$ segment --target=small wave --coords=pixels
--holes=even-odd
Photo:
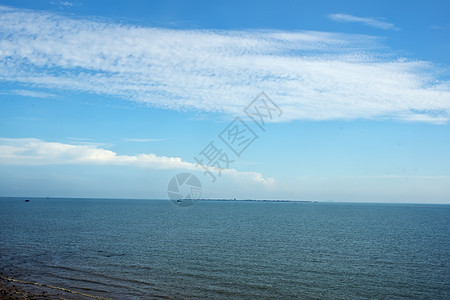
[[[140,280],[124,278],[115,277],[106,275],[107,274],[102,274],[88,270],[90,271],[75,268],[67,266],[58,266],[50,265],[46,264],[45,267],[57,269],[66,270],[70,272],[77,272],[91,276],[93,276],[103,278],[108,280],[115,281],[121,283],[136,283],[136,284],[149,286],[153,288],[156,288],[156,284],[149,282]],[[92,281],[92,283],[99,283],[101,282]],[[61,276],[59,275],[54,275],[52,272],[52,275],[57,276]],[[77,280],[79,279],[75,279],[73,280]],[[121,285],[117,285],[118,287]]]

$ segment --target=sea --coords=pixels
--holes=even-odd
[[[0,198],[0,271],[6,276],[20,280],[45,284],[100,297],[118,299],[374,299],[403,298],[450,299],[450,205],[389,204],[233,201],[199,201],[191,207],[181,208],[166,200],[27,198]]]

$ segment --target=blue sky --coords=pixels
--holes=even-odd
[[[126,198],[167,198],[167,183],[179,172],[192,172],[202,181],[204,198],[292,199],[297,200],[431,203],[450,203],[450,72],[450,4],[446,1],[231,1],[224,2],[198,1],[49,1],[4,1],[0,2],[0,196],[101,197]],[[218,136],[237,116],[259,137],[237,157]],[[226,169],[213,181],[195,161],[211,141],[232,161]],[[264,132],[243,111],[262,91],[283,111],[266,120]]]

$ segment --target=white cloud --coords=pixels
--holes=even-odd
[[[329,18],[335,21],[342,22],[362,23],[362,24],[373,27],[385,30],[399,30],[399,28],[394,25],[394,24],[383,21],[378,18],[364,17],[359,17],[347,14],[331,14],[330,13]]]
[[[33,138],[0,138],[0,165],[23,165],[27,166],[40,165],[56,165],[61,164],[70,165],[77,164],[100,165],[113,165],[134,166],[159,170],[174,169],[194,171],[202,171],[202,168],[194,163],[186,162],[177,157],[158,156],[154,154],[120,155],[110,150],[103,149],[93,145],[77,145],[54,142],[49,142]],[[266,178],[261,174],[257,172],[241,172],[234,169],[223,169],[221,172],[223,176],[229,176],[237,179],[242,178],[250,180],[254,182],[271,186],[275,181],[271,178]]]
[[[442,123],[449,121],[450,101],[450,82],[441,79],[436,67],[427,62],[393,58],[387,55],[376,37],[322,32],[176,30],[156,28],[145,28],[128,25],[68,18],[48,13],[0,7],[0,80],[49,89],[78,91],[115,96],[151,105],[155,107],[177,110],[186,109],[237,115],[256,96],[263,90],[284,110],[283,120],[320,120],[366,118],[388,118],[401,120]]]

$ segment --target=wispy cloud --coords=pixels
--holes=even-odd
[[[186,109],[237,115],[262,89],[284,110],[283,120],[320,120],[366,118],[387,118],[403,120],[441,123],[449,121],[450,103],[450,82],[442,79],[438,69],[429,62],[392,58],[383,51],[383,46],[376,37],[323,32],[177,30],[147,28],[104,22],[74,19],[47,13],[0,7],[0,80],[56,90],[72,90],[112,96],[139,102],[161,108],[177,110]]]
[[[50,5],[51,4],[61,9],[68,8],[72,8],[74,6],[73,2],[69,1],[50,1]]]
[[[124,138],[123,141],[128,142],[136,142],[140,143],[149,142],[154,142],[163,141],[167,139],[163,139],[147,138]]]
[[[450,29],[450,24],[444,24],[442,25],[430,25],[429,28],[435,30],[446,30]]]
[[[11,91],[0,92],[0,94],[12,95],[16,95],[28,97],[37,98],[51,98],[56,97],[56,95],[49,93],[40,91],[30,90],[9,90]]]
[[[329,14],[329,18],[335,21],[342,22],[362,23],[362,24],[373,27],[385,30],[398,30],[400,29],[393,24],[385,21],[384,22],[381,18],[363,17],[359,17],[347,14],[341,14],[337,13],[339,14]]]
[[[202,171],[202,168],[193,163],[184,161],[180,158],[174,157],[159,156],[155,154],[123,155],[119,155],[111,150],[103,149],[94,145],[86,145],[70,144],[55,142],[49,142],[33,138],[0,138],[0,165],[62,165],[84,164],[93,165],[111,165],[134,166],[159,170],[172,169],[195,171]],[[224,169],[220,172],[225,176],[250,179],[254,182],[266,185],[270,185],[274,182],[272,178],[265,178],[261,173],[255,172],[243,172],[232,169]]]
[[[99,142],[89,138],[75,137],[66,137],[58,140],[69,143],[72,145],[78,145],[89,146],[106,148],[110,148],[114,146],[114,144],[110,143],[103,142]]]

